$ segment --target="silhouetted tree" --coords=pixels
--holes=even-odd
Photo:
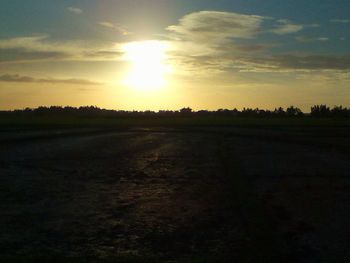
[[[332,110],[331,111],[331,115],[335,117],[350,117],[350,109],[346,108],[344,108],[341,106],[334,106]]]
[[[292,106],[291,106],[287,108],[286,111],[286,115],[292,117],[302,116],[303,114],[303,113],[299,108]]]
[[[312,107],[311,106],[311,111],[310,115],[314,117],[325,117],[330,116],[331,110],[330,112],[330,108],[325,105],[316,105]]]
[[[242,112],[234,108],[233,110],[225,109],[219,109],[215,111],[202,110],[198,111],[194,111],[189,107],[181,109],[177,111],[166,110],[162,110],[158,112],[148,110],[144,111],[137,111],[111,110],[101,109],[95,106],[82,106],[78,108],[67,106],[63,107],[59,106],[53,106],[49,107],[41,106],[35,109],[27,108],[22,110],[4,111],[0,111],[0,115],[14,115],[18,116],[22,115],[29,116],[33,115],[36,116],[47,116],[51,117],[62,116],[72,116],[86,118],[94,117],[113,118],[141,118],[145,117],[149,118],[158,117],[194,116],[216,116],[235,117],[239,116],[244,117],[257,117],[261,118],[276,117],[299,117],[303,116],[308,117],[350,117],[350,109],[342,106],[335,106],[331,109],[325,105],[316,105],[311,107],[311,114],[304,114],[299,108],[292,106],[289,107],[285,110],[281,107],[274,109],[273,111],[256,108],[255,109],[249,108],[243,108]]]
[[[180,114],[186,116],[191,115],[192,111],[192,109],[188,107],[187,108],[183,108],[180,110]]]
[[[282,107],[278,107],[280,108],[276,108],[274,111],[274,113],[276,116],[280,116],[281,117],[286,115],[286,113]]]

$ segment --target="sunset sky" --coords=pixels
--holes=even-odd
[[[206,109],[256,107],[273,109],[273,107],[295,105],[307,111],[312,104],[322,104],[350,106],[350,1],[344,0],[154,0],[2,0],[0,12],[0,110],[53,105],[71,106],[92,105],[110,109],[141,110],[179,109],[188,106],[194,109]]]

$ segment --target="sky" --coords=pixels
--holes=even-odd
[[[342,0],[170,0],[2,0],[0,12],[0,110],[4,110],[53,105],[68,106],[94,105],[103,108],[129,110],[174,110],[186,107],[214,110],[222,108],[241,108],[246,107],[271,109],[293,105],[307,111],[313,104],[321,104],[350,106],[350,1]]]

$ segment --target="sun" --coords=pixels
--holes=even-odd
[[[126,85],[139,89],[146,90],[158,89],[166,86],[166,74],[171,71],[170,65],[166,64],[166,53],[169,47],[165,42],[153,40],[143,41],[133,42],[129,43],[124,46],[125,59],[131,63],[131,68],[126,76],[124,81]]]

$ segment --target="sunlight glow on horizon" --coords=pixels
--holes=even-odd
[[[127,86],[146,91],[164,88],[167,84],[166,75],[172,72],[172,66],[166,63],[167,58],[166,54],[169,48],[168,44],[164,42],[155,40],[149,40],[147,41],[141,41],[128,43],[124,45],[123,50],[125,53],[125,60],[131,62],[131,68],[125,77],[124,82]]]
[[[68,1],[56,1],[50,5],[49,1],[27,0],[23,1],[3,1],[0,16],[5,26],[0,30],[0,110],[11,110],[44,106],[74,106],[95,105],[101,108],[133,110],[176,110],[186,107],[199,110],[213,110],[223,108],[262,108],[271,109],[293,105],[307,112],[313,105],[320,104],[350,106],[350,21],[349,17],[350,1],[338,0],[319,0],[324,4],[320,4],[315,0],[308,1],[298,0],[281,5],[279,0],[272,0],[268,6],[261,0],[241,1],[224,0],[220,1],[201,0],[175,1],[155,0],[113,1],[109,0],[89,1],[80,0]],[[295,12],[291,13],[291,8],[295,8]]]

